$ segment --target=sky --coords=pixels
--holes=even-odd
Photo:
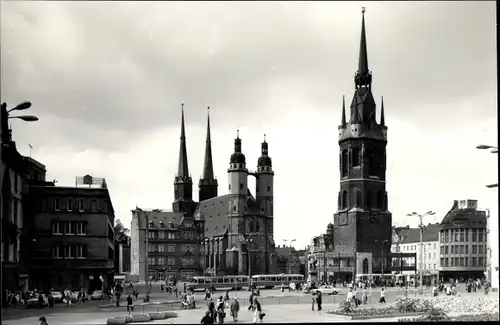
[[[87,174],[106,178],[117,218],[129,226],[134,207],[170,209],[173,198],[173,183],[178,161],[181,107],[184,102],[189,169],[195,185],[194,198],[198,197],[197,184],[202,172],[206,129],[207,106],[210,106],[214,167],[219,183],[219,194],[227,193],[227,170],[238,128],[249,169],[256,169],[261,143],[266,133],[275,172],[274,205],[275,243],[282,244],[284,239],[297,239],[293,246],[301,248],[309,244],[312,237],[323,233],[337,209],[339,178],[337,128],[340,122],[342,95],[350,103],[354,90],[354,74],[357,70],[361,23],[361,7],[365,6],[369,68],[373,74],[373,93],[378,103],[383,95],[388,131],[387,160],[387,181],[388,201],[394,224],[416,226],[418,221],[406,213],[436,211],[423,222],[439,222],[457,199],[478,199],[480,208],[490,208],[493,219],[498,219],[498,192],[484,186],[498,181],[498,157],[486,150],[476,150],[478,144],[496,145],[497,129],[495,2],[213,2],[1,2],[1,100],[12,106],[27,99],[34,104],[29,112],[41,118],[36,124],[12,120],[13,136],[19,151],[34,158],[47,166],[47,180],[57,179],[57,185],[73,186],[76,177]],[[249,187],[255,193],[255,181],[250,178]]]

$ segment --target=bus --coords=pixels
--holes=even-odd
[[[244,287],[248,288],[249,282],[249,276],[241,275],[229,275],[227,276],[195,276],[191,281],[186,284],[186,289],[194,291],[203,291],[209,288],[216,290],[240,290]]]
[[[361,282],[368,281],[373,281],[374,284],[378,286],[382,283],[386,283],[386,286],[394,286],[394,285],[396,281],[396,276],[392,274],[383,274],[385,275],[379,274],[357,274],[356,277],[356,282],[363,281]]]
[[[260,288],[271,289],[277,286],[281,286],[282,284],[287,288],[291,282],[303,284],[304,282],[304,275],[298,274],[264,274],[262,275],[252,275],[252,286],[256,288]]]

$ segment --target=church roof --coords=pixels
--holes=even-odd
[[[176,229],[181,223],[183,219],[183,214],[181,213],[166,211],[157,212],[149,211],[148,212],[136,210],[132,212],[136,212],[140,223],[140,229],[145,229],[145,214],[148,213],[148,217],[150,225],[149,227],[150,229],[161,228],[170,228],[170,223]]]

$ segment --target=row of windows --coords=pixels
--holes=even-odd
[[[486,238],[486,234],[485,230],[481,229],[450,229],[448,230],[440,231],[440,243],[455,242],[469,242],[469,234],[470,232],[471,242],[484,242]]]
[[[419,249],[420,244],[415,244],[417,245],[403,245],[402,247],[402,251],[407,252],[413,252],[417,250],[418,247]],[[427,246],[431,244],[425,244],[423,246],[423,251],[426,252],[427,248]],[[435,250],[437,246],[435,242],[433,245],[434,250]],[[397,250],[398,253],[400,251],[400,247],[398,245]]]
[[[479,258],[474,257],[470,258],[466,257],[451,257],[449,258],[441,258],[441,266],[444,267],[469,267],[467,266],[474,267],[482,267],[486,266],[485,263],[486,260],[482,257],[477,257]]]
[[[90,200],[90,205],[88,199],[75,199],[69,198],[65,199],[55,198],[52,203],[53,203],[52,208],[56,211],[76,211],[83,212],[88,211],[92,212],[101,211],[107,212],[107,202],[103,202],[100,207],[99,200]],[[47,208],[46,205],[47,202],[44,199],[42,202],[42,209],[44,210]]]
[[[349,152],[347,149],[342,150],[339,157],[340,158],[339,165],[341,172],[341,176],[344,177],[348,175],[348,171],[349,167],[359,167],[363,161],[363,157],[368,159],[366,167],[370,176],[381,176],[385,168],[386,164],[386,157],[385,152],[379,149],[373,149],[370,153],[363,149],[364,155],[360,148],[353,147]]]
[[[375,192],[367,191],[364,196],[364,205],[363,205],[362,198],[363,194],[360,189],[356,188],[354,191],[355,195],[355,200],[354,205],[358,207],[375,208],[380,208],[378,209],[384,208],[384,192],[382,191]],[[342,197],[339,196],[338,200],[338,204],[342,209],[346,209],[349,205],[349,194],[347,190],[342,191]]]
[[[197,234],[193,231],[187,231],[179,233],[174,232],[158,231],[148,231],[148,238],[154,240],[161,240],[166,239],[170,240],[181,239],[190,240],[194,240],[198,238]]]
[[[436,268],[436,264],[432,264],[432,268],[431,269],[431,264],[424,264],[423,263],[424,267],[428,267],[425,269],[429,270],[433,269],[434,271]],[[421,270],[422,263],[419,263],[419,267]]]
[[[87,233],[87,222],[77,221],[57,221],[52,223],[52,233],[55,235],[64,235],[62,234],[71,235],[86,235]]]
[[[161,265],[159,266],[166,265],[174,265],[176,264],[175,257],[171,256],[167,256],[169,257],[156,257],[158,258],[152,257],[148,257],[148,265]]]
[[[153,253],[153,252],[157,252],[164,253],[164,252],[173,253],[177,252],[177,248],[176,245],[168,244],[170,245],[158,244],[160,245],[153,244],[149,244],[148,248],[148,252]]]
[[[52,257],[58,259],[84,258],[88,257],[87,256],[87,246],[85,245],[78,244],[74,245],[59,245],[52,247]]]
[[[468,254],[469,252],[469,246],[467,245],[453,245],[449,246],[441,246],[441,254],[445,255],[450,253],[453,254]],[[472,245],[471,248],[472,254],[484,254],[486,251],[486,246],[482,245]]]

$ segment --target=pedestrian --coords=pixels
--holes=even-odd
[[[49,308],[54,308],[54,298],[51,292],[49,292],[48,297],[48,302]]]
[[[346,300],[347,302],[352,303],[353,295],[353,294],[352,290],[349,290],[348,294],[347,292]]]
[[[211,297],[208,303],[208,309],[210,313],[210,315],[214,323],[216,322],[217,315],[215,311],[215,305]]]
[[[190,303],[192,308],[195,309],[196,309],[196,298],[194,292],[191,292],[190,299]]]
[[[254,299],[254,309],[253,322],[254,324],[257,323],[257,320],[260,320],[260,323],[262,323],[263,319],[266,314],[264,313],[263,313],[261,305],[259,301],[255,298]]]
[[[48,325],[48,324],[45,317],[44,318],[43,316],[39,318],[40,324],[41,325]]]
[[[217,307],[216,305],[217,312],[217,316],[219,320],[219,324],[223,324],[225,316],[226,316],[224,310],[225,305],[223,296],[220,296],[217,302]]]
[[[226,309],[227,308],[229,308],[229,302],[230,300],[229,295],[229,291],[227,290],[224,296],[223,302],[224,301]]]
[[[322,293],[319,291],[317,291],[316,298],[316,302],[318,309],[318,311],[321,311],[322,309]]]
[[[38,296],[38,301],[40,308],[43,308],[44,306],[44,301],[43,294],[40,292]],[[13,303],[15,302],[15,298],[13,298]]]
[[[362,303],[366,305],[367,303],[367,296],[366,285],[365,288],[363,290],[362,299]]]
[[[254,300],[255,294],[253,290],[252,289],[249,299],[249,305],[248,309],[249,311],[252,310],[253,312]]]
[[[385,290],[383,287],[381,290],[380,303],[384,303],[384,304],[386,303],[385,294]]]
[[[236,322],[238,321],[238,314],[240,307],[239,302],[238,302],[236,297],[235,297],[230,307],[231,315],[233,317],[233,321]]]
[[[161,283],[160,288],[160,289],[163,294],[164,290],[164,285],[165,284]]]
[[[129,294],[126,300],[127,300],[127,311],[132,311],[134,310],[133,301],[133,300],[130,294]]]
[[[214,323],[213,319],[210,315],[210,311],[205,311],[205,314],[201,320],[201,323],[204,324],[212,324]]]
[[[438,291],[436,285],[434,285],[432,291],[434,297],[437,297],[438,295]]]
[[[206,288],[205,293],[205,297],[204,299],[205,301],[210,299],[210,289],[208,288]]]
[[[313,291],[312,294],[312,311],[316,310],[314,309],[317,299],[317,294],[316,296],[317,292],[315,291]]]

